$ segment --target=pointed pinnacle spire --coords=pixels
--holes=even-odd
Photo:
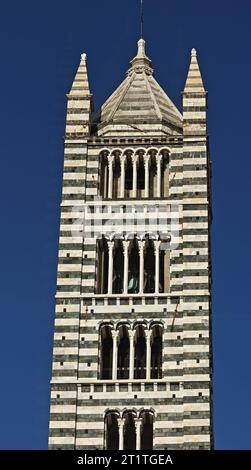
[[[138,46],[137,55],[133,58],[131,62],[132,66],[130,70],[129,69],[129,74],[133,71],[138,72],[136,71],[140,72],[144,69],[148,74],[152,74],[153,71],[152,66],[152,62],[147,56],[145,52],[145,40],[141,37],[138,42]]]
[[[81,56],[80,63],[76,74],[70,91],[69,96],[85,96],[90,95],[90,91],[89,86],[87,69],[86,62],[86,53],[82,53]]]
[[[197,54],[196,49],[193,48],[191,51],[191,60],[189,69],[185,86],[184,91],[187,92],[193,93],[200,92],[205,92],[205,90],[199,67],[197,60]]]

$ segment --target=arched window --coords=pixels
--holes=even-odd
[[[126,325],[121,325],[119,329],[119,334],[118,355],[118,359],[117,378],[120,379],[128,379],[129,377],[129,359],[130,345],[129,340],[128,329]]]
[[[139,289],[139,253],[138,244],[136,238],[135,238],[131,241],[129,249],[129,262],[128,283],[128,292],[131,293],[138,293]]]
[[[144,196],[145,182],[145,172],[143,156],[141,154],[139,157],[137,171],[137,197],[140,198]]]
[[[152,328],[152,336],[151,357],[151,379],[161,379],[162,377],[162,355],[163,341],[162,336],[163,330],[162,326],[158,325],[154,325]]]
[[[142,424],[141,439],[141,450],[146,450],[148,451],[153,449],[153,415],[150,411],[145,411],[141,413]]]
[[[115,243],[114,253],[113,272],[113,293],[122,293],[123,291],[123,287],[124,265],[124,261],[123,246],[121,240],[116,240]]]
[[[156,193],[155,189],[156,185],[156,176],[157,172],[156,161],[155,157],[153,156],[153,152],[151,152],[151,158],[149,164],[150,164],[149,169],[149,197],[151,198],[155,197]]]
[[[143,325],[139,325],[136,327],[135,342],[135,366],[134,373],[135,379],[142,379],[146,378],[146,344],[145,331]]]
[[[133,413],[127,411],[124,415],[125,420],[124,429],[124,450],[136,450],[136,432]]]
[[[121,174],[120,161],[119,156],[115,156],[114,160],[113,175],[113,198],[117,198],[119,197],[120,187],[120,178]]]
[[[127,158],[125,174],[125,198],[129,198],[131,194],[131,192],[133,188],[133,172],[132,161],[130,156],[127,157]]]
[[[108,196],[108,163],[107,156],[104,154],[103,153],[100,157],[100,194],[103,198],[107,198]]]
[[[163,149],[161,152],[162,157],[161,176],[161,197],[169,197],[169,154],[167,149]]]
[[[111,326],[109,325],[102,325],[100,331],[100,379],[112,379],[112,370],[113,350],[113,341],[111,331]]]
[[[147,293],[154,293],[155,291],[155,259],[153,241],[148,238],[146,238],[145,246],[144,265],[144,292]]]
[[[118,417],[116,413],[114,412],[110,412],[108,413],[107,413],[105,421],[106,421],[106,449],[109,450],[118,450],[119,448],[119,438],[118,421]]]
[[[97,243],[97,278],[96,289],[97,293],[101,294],[103,293],[107,293],[108,287],[108,251],[107,242],[106,240],[103,236]]]

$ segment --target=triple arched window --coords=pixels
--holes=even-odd
[[[154,413],[152,410],[142,410],[138,412],[134,410],[125,410],[121,413],[117,410],[108,410],[105,415],[105,448],[108,450],[153,450],[153,435]]]

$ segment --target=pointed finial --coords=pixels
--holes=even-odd
[[[139,38],[138,45],[138,49],[137,56],[135,57],[140,58],[144,58],[146,57],[145,48],[145,42],[143,38],[141,38],[140,40]]]
[[[81,60],[85,62],[86,62],[86,53],[82,53],[81,56]]]
[[[195,48],[194,47],[191,51],[191,57],[197,57],[197,52]]]

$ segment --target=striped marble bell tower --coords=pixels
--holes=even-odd
[[[82,58],[68,97],[57,283],[49,442],[49,449],[119,449],[123,450],[192,449],[209,449],[213,447],[212,426],[212,389],[210,229],[211,219],[210,186],[210,162],[206,121],[207,98],[194,49],[183,93],[182,115],[154,78],[151,60],[146,56],[144,39],[139,39],[138,49],[124,80],[102,107],[96,118],[92,118],[92,97],[89,87],[85,53]]]

